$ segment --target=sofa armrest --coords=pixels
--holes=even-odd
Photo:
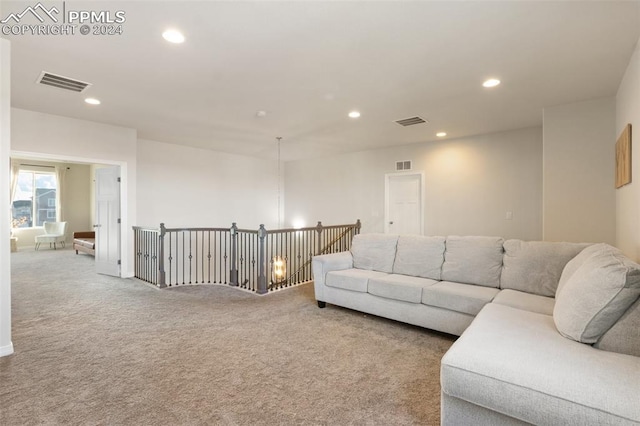
[[[350,251],[314,256],[312,260],[312,268],[316,301],[324,301],[324,289],[326,274],[331,271],[340,270],[344,270],[353,268],[353,258]]]

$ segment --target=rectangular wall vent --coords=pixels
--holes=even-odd
[[[400,161],[396,162],[396,171],[400,171],[411,170],[412,166],[412,162],[410,161]]]
[[[425,123],[428,121],[418,116],[414,117],[408,118],[394,121],[398,124],[404,126],[409,126],[418,124]]]
[[[84,82],[66,77],[50,73],[43,71],[40,75],[36,82],[38,83],[76,92],[81,92],[91,85],[90,83]]]

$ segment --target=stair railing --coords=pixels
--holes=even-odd
[[[258,230],[240,229],[234,222],[230,228],[166,228],[163,222],[158,229],[134,226],[135,277],[161,288],[193,284],[226,284],[261,294],[311,281],[311,260],[314,255],[349,250],[353,236],[360,232],[361,225],[359,219],[355,224],[324,226],[320,222],[313,228],[267,230],[262,224]]]

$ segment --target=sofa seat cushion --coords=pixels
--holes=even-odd
[[[374,234],[359,234],[354,236],[352,242],[351,251],[353,258],[353,264],[355,268],[367,270],[372,270],[389,273],[392,272],[396,251],[398,236],[394,235],[372,233]]]
[[[518,290],[524,292],[551,297],[555,296],[557,286],[565,265],[585,248],[588,244],[536,241],[525,241],[512,239],[504,242],[504,248],[503,267],[500,280],[500,288]]]
[[[500,292],[498,289],[474,285],[452,282],[443,281],[430,286],[423,288],[422,295],[422,303],[428,305],[447,309],[471,315],[475,315]]]
[[[330,287],[338,288],[348,290],[359,292],[366,293],[368,289],[368,281],[372,278],[381,278],[387,276],[388,274],[382,272],[357,269],[347,269],[349,270],[331,271],[327,273],[325,284]]]
[[[498,237],[464,236],[449,236],[446,240],[445,258],[442,269],[441,280],[499,288],[503,257],[503,239]]]
[[[433,279],[433,280],[441,280],[441,269],[444,261],[445,241],[445,237],[413,235],[402,235],[398,238],[397,249],[392,271],[396,274],[400,274]]]
[[[422,297],[422,289],[436,284],[438,281],[430,279],[404,275],[392,274],[387,276],[379,278],[370,278],[368,284],[368,293],[384,298],[398,300],[417,304],[421,303]]]
[[[82,238],[82,239],[78,238],[74,239],[74,244],[77,245],[85,247],[90,249],[94,249],[95,247],[95,239],[86,238]]]
[[[604,333],[611,328],[626,311],[640,296],[640,266],[623,255],[619,249],[606,244],[598,244],[583,250],[592,252],[567,280],[557,293],[553,316],[557,328],[562,335],[582,343],[596,343]]]
[[[491,302],[482,310],[463,334],[452,346],[441,360],[441,386],[446,394],[533,424],[581,425],[586,424],[630,424],[640,421],[640,405],[637,400],[640,393],[640,358],[601,350],[562,337],[556,330],[551,316],[521,310]]]
[[[493,300],[492,303],[495,303],[516,308],[519,309],[547,315],[552,315],[555,302],[555,299],[551,297],[547,297],[509,289],[501,291]]]

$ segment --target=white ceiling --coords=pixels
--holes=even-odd
[[[14,107],[135,128],[140,138],[248,155],[274,158],[276,136],[283,136],[282,151],[285,160],[434,140],[436,131],[446,131],[451,138],[541,125],[543,107],[614,95],[640,34],[640,2],[523,1],[507,2],[364,2],[204,2],[168,1],[66,2],[66,8],[127,12],[122,36],[9,36],[12,42],[12,103]],[[35,84],[42,70],[93,83],[85,95]],[[168,27],[181,28],[187,39],[183,45],[170,45],[160,35]],[[393,121],[419,115],[430,123],[403,128]],[[36,2],[2,2],[2,16]],[[480,85],[489,76],[503,80],[498,88],[486,89]],[[103,105],[91,107],[82,101],[87,95],[99,98]],[[359,120],[349,119],[346,114],[355,108],[363,113]],[[267,111],[267,117],[255,117],[258,110]]]

